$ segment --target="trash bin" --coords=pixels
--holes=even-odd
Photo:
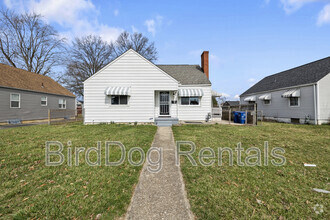
[[[244,124],[245,124],[246,118],[246,112],[242,111],[240,112],[239,113],[239,120],[240,118],[239,123]]]
[[[246,124],[245,123],[246,119],[246,115],[245,111],[235,111],[233,112],[234,116],[234,123]]]
[[[237,111],[233,111],[234,119],[234,123],[240,123],[239,114],[239,112]]]

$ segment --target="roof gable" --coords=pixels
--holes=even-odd
[[[74,97],[76,96],[73,94],[54,80],[47,76],[42,75],[24,70],[0,63],[0,87],[5,87],[26,90],[38,92],[54,94]]]
[[[267,91],[284,88],[302,85],[308,84],[315,83],[330,73],[330,57],[328,57],[323,59],[319,60],[288,70],[272,75],[266,77],[261,80],[242,94],[243,95]]]
[[[153,63],[144,57],[134,50],[132,49],[130,49],[115,59],[105,66],[100,70],[96,73],[84,81],[85,84],[87,82],[105,70],[118,61],[122,58],[126,56],[127,54],[131,52],[138,56],[139,57],[143,60],[151,65],[170,78],[174,81],[177,82],[177,80],[167,73],[163,71],[163,70],[158,67]]]

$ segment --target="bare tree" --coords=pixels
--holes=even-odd
[[[227,98],[224,96],[222,96],[218,98],[218,102],[221,106],[222,105],[227,101]]]
[[[23,14],[16,14],[14,11],[0,11],[0,61],[9,65],[27,70],[33,72],[44,75],[51,74],[52,68],[62,63],[61,62],[62,52],[64,48],[64,38],[60,38],[56,30],[51,26],[42,21],[41,16],[34,13],[30,14],[27,13]]]
[[[77,38],[72,42],[72,46],[69,52],[69,59],[66,66],[66,73],[63,77],[61,81],[65,84],[67,88],[76,94],[76,95],[83,96],[83,82],[88,78],[97,72],[101,69],[113,59],[114,54],[112,45],[103,40],[98,36],[89,35],[85,37]]]
[[[126,32],[121,33],[117,40],[115,41],[114,46],[116,56],[120,56],[121,54],[125,52],[129,49],[133,49],[147,59],[152,62],[156,60],[157,60],[157,51],[154,45],[154,41],[150,43],[148,38],[142,35],[142,33],[135,33],[131,34],[125,31]]]

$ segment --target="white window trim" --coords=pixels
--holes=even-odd
[[[265,104],[265,101],[267,100],[263,100],[263,105],[271,105],[272,101],[271,103],[271,100],[269,100],[269,104]]]
[[[63,99],[59,99],[60,102],[60,100],[64,100],[64,102],[62,104],[62,108],[59,107],[59,109],[66,109],[67,105],[66,104],[66,99],[62,98]],[[65,104],[65,108],[63,108],[63,104]],[[58,104],[60,104],[59,101]]]
[[[130,96],[128,95],[111,95],[110,98],[110,106],[117,107],[122,107],[129,106],[129,104]],[[112,104],[112,96],[127,96],[127,104]]]
[[[10,108],[21,108],[20,101],[21,103],[21,98],[20,93],[10,93]],[[12,101],[16,101],[17,100],[12,100],[12,95],[19,95],[19,101],[18,99],[19,105],[18,107],[12,107],[11,104]]]
[[[197,97],[199,100],[199,104],[197,105],[189,105],[191,104],[184,105],[182,104],[181,99],[182,97],[180,97],[180,103],[179,101],[180,105],[181,106],[196,107],[201,106],[201,97],[193,96],[192,97]],[[187,96],[182,96],[185,97],[191,98]],[[190,104],[190,101],[189,102]]]
[[[41,104],[41,106],[47,106],[48,104],[48,97],[46,96],[41,96],[41,102],[42,102],[42,98],[45,97],[46,97],[46,104],[42,105],[44,104]]]
[[[292,97],[294,98],[298,98],[298,105],[294,106],[291,106],[290,103],[290,98],[288,98],[288,103],[289,107],[296,108],[296,107],[300,107],[300,97]]]

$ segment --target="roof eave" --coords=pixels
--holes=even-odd
[[[294,86],[286,87],[279,88],[271,90],[266,90],[255,92],[249,93],[245,93],[245,92],[240,95],[241,96],[249,95],[253,95],[261,93],[272,92],[277,91],[290,89],[300,87],[304,87],[314,85],[318,83],[318,81],[316,82],[306,84],[302,84]]]
[[[33,90],[25,89],[17,88],[13,87],[9,87],[0,85],[0,88],[14,89],[17,90],[26,91],[40,93],[44,94],[48,94],[60,96],[63,96],[75,98],[77,97],[73,94],[73,96],[69,95],[67,95],[56,93],[45,92]]]

